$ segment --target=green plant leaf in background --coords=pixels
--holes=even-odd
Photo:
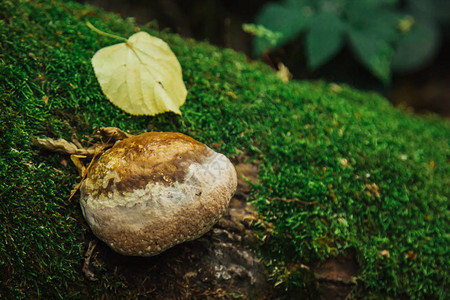
[[[346,8],[345,14],[347,21],[347,33],[349,37],[351,48],[360,62],[367,67],[370,72],[386,84],[390,82],[391,74],[391,63],[394,56],[394,42],[399,39],[400,33],[398,29],[398,25],[403,15],[393,10],[393,5],[397,1],[388,1],[384,0],[374,1],[364,0],[360,1],[356,0],[351,0]],[[370,11],[370,16],[367,15]]]
[[[274,32],[281,33],[282,37],[275,44],[262,37],[254,37],[254,52],[256,56],[261,56],[264,52],[284,45],[298,37],[305,30],[305,51],[310,70],[314,70],[331,60],[342,48],[348,36],[349,45],[356,57],[370,72],[384,83],[389,84],[392,70],[404,72],[409,71],[415,71],[431,61],[437,52],[440,38],[440,30],[439,25],[444,24],[450,14],[449,8],[450,4],[449,0],[403,0],[286,0],[278,2],[270,2],[264,5],[256,17],[256,23]],[[414,26],[405,30],[402,26],[402,22],[409,19],[414,20]]]
[[[384,83],[387,84],[390,80],[391,74],[390,69],[391,63],[394,53],[394,49],[384,40],[375,38],[361,31],[349,30],[349,35],[352,48],[356,55],[365,66],[378,78]]]
[[[283,35],[283,34],[279,32],[275,32],[268,29],[262,25],[250,24],[243,24],[242,27],[243,31],[244,31],[253,35],[258,38],[266,40],[269,44],[269,45],[273,47],[277,45],[278,41]]]
[[[282,37],[278,40],[277,47],[282,46],[297,36],[305,27],[312,14],[312,9],[308,6],[310,1],[306,0],[299,0],[297,1],[290,1],[283,3],[268,3],[260,10],[256,17],[256,24],[261,24],[268,29],[274,32],[282,32]],[[265,39],[256,36],[253,43],[254,54],[259,57],[266,51],[271,49],[276,48]]]
[[[416,71],[431,61],[437,52],[440,41],[440,36],[439,31],[436,25],[430,22],[424,21],[422,20],[415,23],[412,28],[400,41],[397,47],[395,55],[392,64],[393,70],[399,72],[407,72]]]
[[[410,16],[413,22],[410,30],[403,32],[405,33],[400,40],[395,55],[392,66],[394,71],[404,73],[417,71],[432,61],[439,49],[442,36],[442,29],[450,27],[450,1],[446,0],[430,0],[426,1],[416,0],[406,0],[405,9]]]
[[[390,81],[391,64],[395,44],[400,38],[398,27],[399,20],[405,15],[396,9],[397,0],[319,0],[315,1],[301,0],[286,0],[279,3],[267,3],[261,10],[256,19],[256,23],[264,25],[268,29],[282,33],[283,37],[275,45],[269,45],[262,39],[254,38],[254,53],[259,56],[265,51],[282,46],[296,37],[304,30],[306,30],[306,54],[310,69],[314,70],[331,60],[342,48],[345,42],[345,36],[349,36],[350,45],[357,58],[378,78],[386,84]]]
[[[446,0],[429,0],[425,1],[421,0],[406,0],[406,10],[410,13],[416,18],[422,20],[434,21],[434,22],[443,24],[445,26],[450,26],[450,1]]]
[[[394,10],[394,8],[390,5],[383,4],[384,1],[380,2],[382,3],[364,0],[360,1],[353,0],[345,7],[344,17],[350,29],[364,31],[364,33],[375,38],[382,39],[390,43],[394,42],[399,38],[398,23],[404,15]]]
[[[308,32],[306,38],[306,46],[309,66],[313,70],[319,67],[328,61],[340,51],[344,43],[344,37],[343,33],[344,25],[338,16],[333,12],[324,12],[312,17],[309,26],[310,30]]]

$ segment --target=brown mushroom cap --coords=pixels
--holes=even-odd
[[[105,242],[116,251],[124,255],[141,256],[153,256],[179,243],[195,239],[207,232],[218,220],[225,211],[236,188],[236,175],[234,167],[224,155],[215,152],[203,144],[185,135],[178,133],[151,132],[128,138],[118,142],[93,165],[81,187],[81,205],[84,217],[96,236]]]

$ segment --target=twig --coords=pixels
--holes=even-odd
[[[71,201],[71,200],[81,186],[86,177],[98,154],[102,153],[103,149],[99,152],[97,152],[95,151],[92,159],[89,165],[86,169],[86,170],[83,175],[81,180],[75,187],[70,196],[68,200],[69,204]]]
[[[92,254],[96,246],[98,241],[97,240],[93,240],[89,242],[88,248],[85,254],[85,259],[82,270],[85,275],[88,279],[92,281],[96,281],[95,274],[89,269],[90,265],[90,261],[92,257]]]
[[[324,209],[324,206],[316,201],[305,201],[295,198],[289,199],[277,197],[271,198],[267,197],[266,199],[270,201],[279,201],[286,202],[288,203],[293,202],[305,205],[317,205],[322,209]]]

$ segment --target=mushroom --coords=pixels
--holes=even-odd
[[[181,133],[151,132],[128,138],[118,142],[92,165],[82,186],[80,203],[84,217],[95,235],[120,254],[132,256],[151,256],[156,255],[177,244],[198,238],[211,229],[225,211],[237,185],[237,176],[232,163],[223,155],[214,151],[205,145]]]

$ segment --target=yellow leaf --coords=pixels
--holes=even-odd
[[[181,67],[175,55],[165,42],[144,32],[138,32],[130,37],[126,42],[106,47],[97,51],[92,60],[94,70],[103,92],[111,102],[126,112],[135,115],[154,115],[169,111],[181,114],[179,107],[184,104],[187,93],[182,77]]]

